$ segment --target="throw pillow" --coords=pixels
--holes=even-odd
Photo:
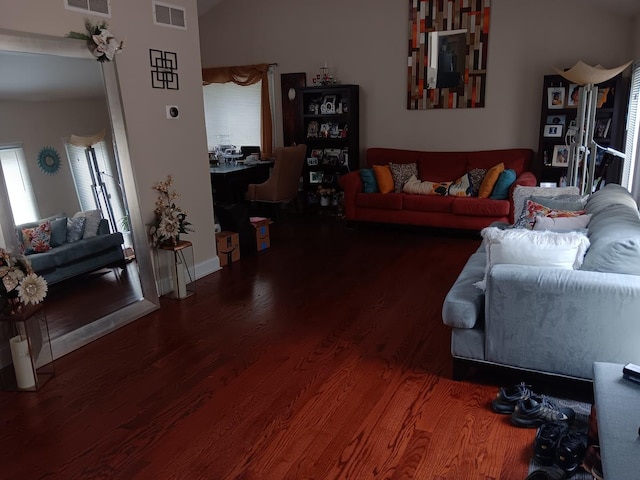
[[[97,235],[98,229],[99,224],[102,217],[100,210],[91,210],[78,212],[74,215],[74,218],[82,217],[86,218],[83,236],[82,238],[89,238]]]
[[[520,217],[514,226],[516,228],[520,228],[533,229],[534,224],[538,216],[555,218],[566,217],[574,217],[585,214],[585,210],[573,211],[551,209],[535,202],[527,200],[523,211]]]
[[[494,186],[489,198],[499,200],[504,200],[508,199],[509,194],[509,190],[511,186],[516,180],[516,174],[515,170],[511,169],[507,169],[500,173],[497,181]]]
[[[386,194],[394,191],[394,187],[393,178],[390,169],[389,165],[373,165],[373,170],[380,193]]]
[[[564,194],[577,195],[579,194],[579,189],[575,186],[550,188],[540,187],[533,187],[516,185],[513,191],[513,198],[514,212],[517,214],[522,211],[525,206],[525,202],[528,197],[534,196],[547,196],[545,197],[560,195]]]
[[[535,222],[532,230],[548,230],[556,232],[566,232],[586,229],[593,215],[587,214],[571,217],[548,217],[539,216],[535,218]]]
[[[469,174],[465,174],[450,185],[448,191],[448,195],[455,196],[464,197],[468,197],[473,196],[473,190],[469,176]]]
[[[504,163],[501,162],[488,170],[482,182],[479,190],[478,197],[483,198],[488,198],[493,190],[494,187],[500,175],[504,170]]]
[[[589,246],[589,241],[585,233],[575,232],[560,233],[549,231],[533,231],[518,229],[501,229],[497,227],[487,227],[481,231],[487,254],[487,260],[484,280],[473,284],[484,290],[486,286],[486,276],[493,266],[499,264],[508,264],[538,266],[566,269],[579,269]]]
[[[21,232],[22,234],[22,243],[25,254],[40,253],[50,250],[51,226],[50,221],[45,221],[37,226],[30,228],[23,228]]]
[[[421,181],[414,176],[413,176],[404,184],[403,191],[406,193],[424,195],[437,195],[446,196],[452,182],[441,182]]]
[[[404,185],[412,176],[418,176],[417,163],[401,164],[389,162],[389,166],[392,176],[394,184],[394,191],[397,193],[402,193]]]
[[[363,185],[363,193],[375,193],[379,192],[378,187],[374,173],[372,169],[361,169],[360,174]]]
[[[50,243],[51,247],[56,247],[66,243],[67,225],[67,217],[61,217],[54,220],[50,221],[51,227],[51,236]]]
[[[84,234],[86,219],[85,217],[77,217],[73,218],[67,218],[67,235],[66,239],[67,243],[73,243],[78,241],[82,239]]]
[[[479,191],[483,180],[488,170],[484,169],[477,168],[471,170],[468,174],[472,186],[473,192],[473,196],[478,196]]]

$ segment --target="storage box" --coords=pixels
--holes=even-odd
[[[223,231],[216,234],[216,243],[218,255],[220,261],[220,265],[223,266],[227,265],[240,259],[239,234],[235,232]]]
[[[250,221],[256,231],[256,240],[257,250],[260,251],[270,247],[269,225],[272,221],[268,218],[260,217],[250,217]]]

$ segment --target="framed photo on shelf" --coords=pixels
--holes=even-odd
[[[336,114],[336,95],[326,95],[323,100],[323,102],[321,105],[321,114]]]
[[[561,125],[556,125],[552,124],[550,125],[545,125],[544,127],[544,131],[543,133],[544,137],[562,137],[563,130],[563,126]]]
[[[549,109],[559,109],[564,108],[565,102],[565,97],[566,91],[565,87],[549,87],[547,92],[548,106]]]
[[[564,167],[568,166],[569,147],[565,145],[555,145],[554,147],[552,159],[552,166],[557,167]]]
[[[599,118],[601,119],[596,119],[595,124],[594,133],[594,137],[600,139],[605,139],[609,138],[609,133],[611,121],[611,118]]]
[[[322,182],[323,175],[323,171],[313,171],[309,172],[309,183],[312,184],[318,184]]]
[[[308,157],[307,160],[307,165],[310,166],[317,166],[318,164],[318,157]]]
[[[546,124],[549,125],[566,125],[566,115],[548,115],[546,119]]]
[[[569,107],[576,108],[578,105],[579,101],[579,97],[580,85],[571,83],[569,86],[569,94],[567,100],[567,106]]]
[[[321,149],[312,149],[311,152],[311,157],[315,158],[319,160],[322,159],[323,154],[323,150]]]

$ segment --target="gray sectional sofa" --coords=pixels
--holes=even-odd
[[[640,218],[637,205],[627,190],[618,185],[611,184],[590,196],[586,204],[586,212],[592,215],[587,234],[590,244],[580,269],[566,269],[508,264],[496,264],[487,272],[484,292],[474,284],[483,280],[487,258],[484,244],[471,256],[445,299],[442,310],[443,320],[452,330],[451,351],[456,367],[469,361],[510,367],[548,374],[591,380],[594,362],[633,363],[640,364]]]
[[[109,224],[106,219],[100,219],[96,234],[84,237],[76,241],[70,242],[62,240],[58,243],[54,243],[50,250],[39,253],[27,253],[27,257],[31,262],[33,270],[44,278],[50,285],[79,275],[91,272],[104,267],[126,267],[122,245],[124,240],[121,232],[110,233]],[[15,227],[18,232],[25,228],[35,227],[45,220],[67,218],[62,214]]]

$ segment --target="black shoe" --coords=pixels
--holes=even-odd
[[[526,399],[533,395],[535,395],[523,381],[522,383],[508,387],[501,387],[498,392],[495,399],[492,402],[492,408],[496,413],[507,414],[513,413],[515,406],[518,402],[518,401]]]
[[[569,429],[568,425],[563,422],[548,422],[541,425],[536,435],[534,446],[534,459],[539,465],[548,466],[552,465],[556,457],[556,449],[561,438],[568,433]]]
[[[556,449],[556,453],[555,464],[561,468],[569,476],[573,474],[581,463],[585,456],[587,448],[587,433],[569,432],[561,438]]]
[[[564,471],[560,468],[554,465],[554,466],[542,468],[533,472],[526,477],[526,480],[564,480],[568,478]]]
[[[570,408],[560,407],[544,396],[530,397],[518,402],[511,417],[511,421],[515,426],[528,428],[537,427],[546,422],[564,422],[571,423],[575,417],[575,412]]]

